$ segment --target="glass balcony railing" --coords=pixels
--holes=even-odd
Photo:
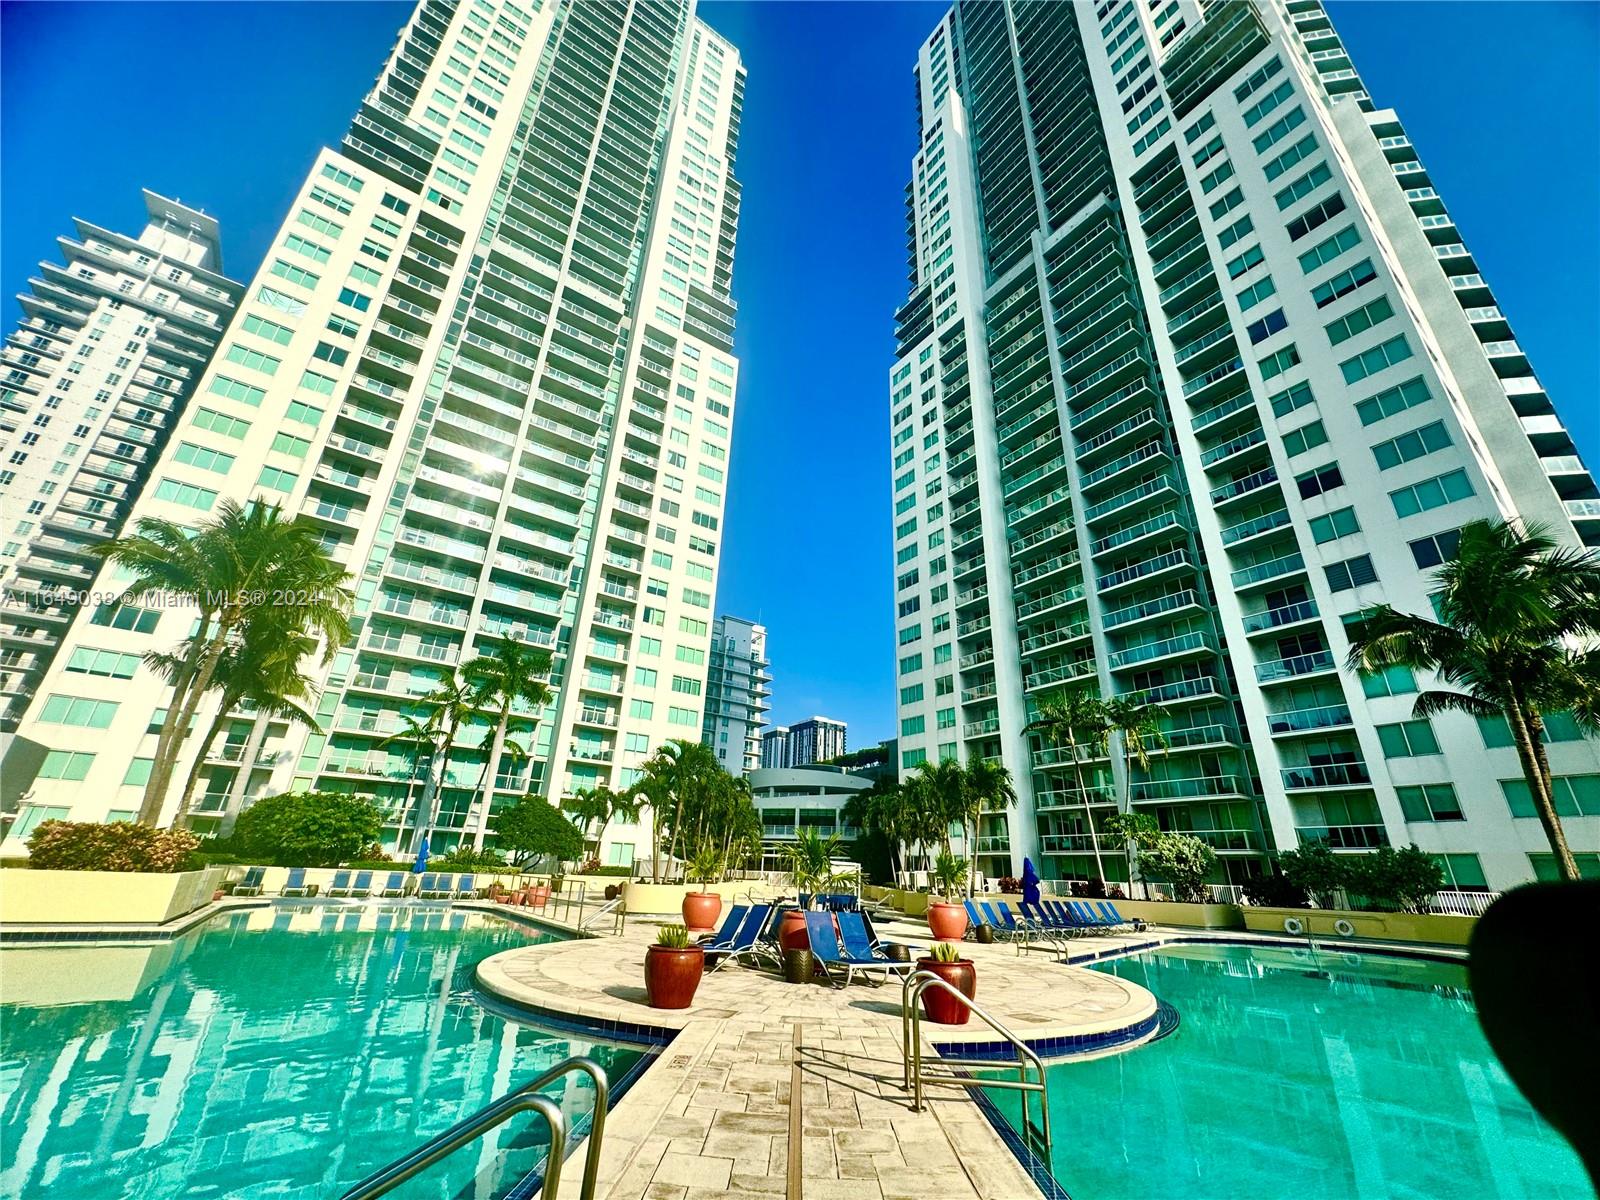
[[[1370,784],[1370,775],[1364,764],[1356,762],[1287,767],[1280,770],[1284,788],[1297,790],[1335,787],[1358,786]]]
[[[1317,826],[1296,827],[1296,833],[1302,845],[1307,845],[1313,842],[1324,842],[1334,849],[1373,849],[1390,844],[1386,829],[1382,825],[1366,824],[1362,825]]]
[[[1329,650],[1320,651],[1259,663],[1254,667],[1257,680],[1263,683],[1336,669],[1337,663],[1333,654]]]
[[[1353,723],[1352,713],[1348,706],[1343,704],[1335,704],[1268,714],[1269,728],[1273,734],[1288,734],[1347,727]]]

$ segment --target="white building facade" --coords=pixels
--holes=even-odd
[[[0,664],[0,729],[12,731],[49,665],[99,564],[88,548],[117,534],[218,344],[242,292],[242,285],[222,275],[218,222],[198,210],[146,191],[147,224],[136,238],[79,219],[73,236],[59,239],[64,263],[43,262],[29,292],[19,295],[23,318],[0,354]],[[84,672],[131,668],[84,648],[77,667]],[[86,763],[59,753],[43,770],[69,777]]]
[[[767,631],[763,625],[726,614],[715,621],[712,632],[702,741],[713,749],[725,770],[736,776],[745,775],[761,766],[762,732],[770,706],[771,686],[770,664],[766,648]]]
[[[1029,855],[1049,878],[1123,877],[1120,849],[1099,827],[1121,800],[1215,847],[1230,881],[1260,870],[1267,851],[1320,841],[1347,851],[1414,843],[1439,857],[1452,886],[1506,888],[1552,868],[1503,727],[1453,714],[1413,721],[1413,696],[1430,681],[1399,670],[1365,679],[1343,669],[1349,619],[1373,603],[1426,613],[1431,569],[1452,551],[1454,532],[1471,519],[1522,517],[1572,545],[1600,545],[1600,495],[1394,113],[1373,105],[1318,0],[1030,4],[984,0],[956,5],[921,48],[916,70],[922,140],[907,193],[911,295],[897,315],[897,358],[890,372],[901,772],[943,757],[997,759],[1012,771],[1022,802],[982,820],[977,851],[987,874],[1016,873]],[[1164,704],[1167,748],[1126,780],[1108,757],[1074,763],[1026,730],[1041,696],[1075,682]],[[1600,752],[1558,717],[1549,748],[1571,843],[1586,871],[1600,871]]]
[[[404,850],[417,838],[421,784],[406,746],[381,744],[453,668],[513,633],[553,653],[552,704],[514,717],[512,736],[531,753],[488,763],[494,807],[531,792],[555,799],[592,784],[627,785],[653,746],[701,731],[737,372],[729,288],[741,188],[733,174],[745,78],[737,50],[695,17],[692,4],[421,0],[339,147],[320,153],[136,511],[197,523],[223,498],[272,500],[320,525],[326,546],[352,572],[357,636],[318,677],[318,735],[238,713],[208,759],[192,817],[221,824],[257,796],[291,788],[351,791],[371,796],[389,813],[385,841]],[[130,679],[65,674],[57,657],[18,733],[42,747],[92,750],[80,779],[34,781],[24,806],[91,821],[135,806],[164,692],[142,668]],[[434,850],[470,835],[469,814],[492,741],[487,714],[464,727],[441,784]],[[185,612],[165,611],[146,624],[74,625],[66,642],[129,655],[172,645],[189,624]],[[649,830],[617,824],[607,832],[606,860],[630,863]]]

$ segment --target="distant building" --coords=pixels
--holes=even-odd
[[[761,728],[770,705],[771,686],[765,626],[726,614],[715,621],[711,640],[702,741],[713,749],[724,768],[734,775],[745,775],[761,766]]]
[[[826,765],[842,768],[876,781],[895,782],[898,777],[898,739],[891,738],[872,746],[838,756],[829,761]]]
[[[799,767],[832,760],[846,753],[847,749],[845,722],[819,716],[815,716],[789,726],[786,766]]]
[[[787,726],[775,726],[764,731],[760,736],[760,765],[762,769],[782,768],[788,765],[788,742],[790,730]]]
[[[752,772],[749,778],[753,799],[762,818],[763,870],[784,870],[783,848],[796,841],[799,831],[806,830],[825,837],[836,834],[850,842],[862,832],[846,820],[843,810],[852,797],[873,787],[872,777],[835,767],[817,765],[787,768],[764,768]]]

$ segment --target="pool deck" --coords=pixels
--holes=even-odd
[[[705,976],[690,1009],[669,1012],[646,1006],[642,964],[657,925],[637,920],[620,935],[519,948],[493,956],[478,967],[478,986],[501,1000],[525,1009],[600,1026],[608,1022],[655,1028],[671,1036],[670,1043],[612,1110],[604,1138],[598,1195],[619,1200],[693,1200],[784,1195],[794,1200],[914,1200],[1021,1200],[1040,1191],[964,1088],[934,1086],[923,1112],[913,1112],[903,1084],[899,985],[790,985],[773,973],[730,964]],[[1050,1053],[1113,1052],[1154,1036],[1158,1003],[1147,990],[1113,975],[1068,966],[1046,951],[1019,952],[1010,944],[963,945],[963,954],[978,965],[978,1002],[1027,1041]],[[975,1019],[965,1027],[923,1025],[924,1042],[951,1045],[993,1043],[994,1033]],[[895,922],[881,928],[887,939],[928,944],[926,926]],[[1149,934],[1093,938],[1096,952],[1150,942]],[[791,1171],[791,1150],[798,1150],[799,1171]]]

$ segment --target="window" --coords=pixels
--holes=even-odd
[[[1258,365],[1264,380],[1268,381],[1297,365],[1301,362],[1300,354],[1296,346],[1292,344],[1259,361]]]
[[[1325,326],[1331,345],[1337,345],[1393,317],[1394,313],[1390,300],[1385,295],[1380,297]]]
[[[1353,225],[1346,227],[1320,243],[1299,257],[1299,262],[1303,272],[1308,274],[1342,254],[1360,244],[1360,237]]]
[[[253,314],[246,316],[243,322],[243,331],[280,345],[287,345],[292,338],[293,330]]]
[[[1409,359],[1413,353],[1405,336],[1401,334],[1341,364],[1341,371],[1347,384],[1353,384],[1387,367]]]
[[[1346,202],[1341,192],[1336,194],[1313,206],[1299,217],[1290,221],[1286,227],[1291,241],[1296,241],[1346,209]]]
[[[1325,572],[1330,590],[1336,592],[1347,590],[1375,582],[1377,577],[1369,556],[1363,554],[1325,567]]]
[[[1364,695],[1368,698],[1374,698],[1415,693],[1417,689],[1414,674],[1409,668],[1402,666],[1390,666],[1371,673],[1364,672],[1360,673]]]
[[[90,616],[90,624],[132,631],[142,634],[153,633],[158,625],[160,614],[159,610],[141,608],[131,605],[99,605]]]
[[[155,490],[155,498],[173,502],[204,511],[209,511],[218,497],[218,492],[168,479],[161,479]]]
[[[1442,422],[1434,422],[1373,446],[1373,454],[1381,470],[1387,470],[1446,448],[1452,444],[1450,436]]]
[[[1264,317],[1250,324],[1247,328],[1247,333],[1252,343],[1257,344],[1265,340],[1273,334],[1286,328],[1288,322],[1281,308],[1268,314]]]
[[[911,769],[927,761],[927,754],[924,748],[902,750],[902,769]]]
[[[141,661],[141,656],[79,646],[72,652],[66,668],[69,671],[120,679],[132,679]]]
[[[1312,518],[1309,525],[1315,541],[1320,544],[1360,532],[1360,526],[1353,507],[1346,507]]]
[[[303,373],[299,382],[300,387],[317,394],[332,395],[337,383],[335,379],[307,369]]]
[[[649,637],[640,637],[639,648],[641,655],[650,656],[659,656],[662,648],[662,643],[660,639]]]
[[[154,758],[136,758],[130,760],[122,782],[122,786],[143,786],[147,783],[153,768]]]
[[[86,776],[94,758],[94,754],[84,752],[52,750],[46,756],[38,771],[37,778],[71,781],[82,781]]]
[[[668,720],[670,724],[686,726],[700,726],[700,715],[696,709],[669,706],[668,715]]]
[[[299,400],[292,400],[285,411],[285,419],[294,422],[312,426],[318,425],[324,416],[324,410]]]
[[[1432,397],[1422,377],[1417,377],[1378,393],[1374,396],[1357,404],[1356,410],[1363,424],[1369,425],[1427,401]]]
[[[1419,569],[1425,570],[1437,566],[1454,556],[1459,545],[1459,530],[1449,530],[1431,536],[1409,542],[1408,546]]]
[[[1386,758],[1416,757],[1441,753],[1439,744],[1428,720],[1422,719],[1375,726]]]
[[[1555,776],[1552,781],[1552,803],[1560,817],[1600,816],[1600,775]],[[1526,780],[1519,777],[1499,781],[1513,818],[1532,818],[1538,816]]]
[[[274,260],[270,273],[292,284],[310,289],[315,288],[320,278],[317,274],[281,260]]]
[[[1447,783],[1415,786],[1404,786],[1395,788],[1405,819],[1409,822],[1444,821],[1459,821],[1465,819],[1453,786]]]
[[[1304,453],[1313,448],[1326,444],[1328,440],[1322,421],[1318,420],[1284,434],[1282,440],[1287,454],[1291,457]]]
[[[1273,278],[1269,275],[1239,293],[1237,298],[1241,313],[1259,302],[1275,294],[1276,290]]]
[[[919,653],[903,657],[899,661],[899,673],[902,675],[916,671],[921,669],[923,664],[923,656]]]
[[[921,714],[913,717],[903,718],[900,723],[900,736],[909,736],[923,733],[925,729],[925,719]]]
[[[632,699],[630,703],[629,713],[630,717],[647,720],[653,719],[654,702],[640,699]]]
[[[1252,144],[1258,154],[1262,154],[1305,122],[1305,114],[1303,108],[1297,106],[1269,126],[1252,140]]]
[[[291,234],[285,241],[284,250],[306,257],[319,264],[327,262],[331,256],[331,252],[320,245],[298,235]]]
[[[1474,490],[1465,470],[1455,470],[1391,492],[1390,497],[1397,516],[1403,518],[1474,496]]]
[[[325,342],[319,341],[313,353],[315,359],[329,362],[332,366],[341,366],[348,360],[349,350]]]
[[[213,472],[225,474],[230,471],[236,461],[234,456],[215,449],[200,446],[187,442],[181,442],[173,455],[177,462]]]
[[[1310,157],[1318,151],[1315,136],[1308,135],[1263,166],[1264,176],[1269,182],[1278,178],[1302,161]]]
[[[209,389],[211,393],[254,407],[260,405],[266,394],[265,390],[224,376],[218,376],[213,378]]]
[[[194,428],[216,433],[233,439],[243,439],[250,426],[250,422],[237,418],[228,416],[214,410],[201,407],[191,421]]]
[[[1370,259],[1363,259],[1359,264],[1338,273],[1312,290],[1312,296],[1318,307],[1325,307],[1341,297],[1352,292],[1376,278],[1376,272]]]
[[[1319,163],[1274,195],[1278,209],[1282,211],[1331,180],[1331,172],[1326,163]]]
[[[922,701],[924,694],[924,686],[921,682],[900,689],[900,703],[908,705]]]
[[[298,476],[295,472],[275,467],[268,466],[263,468],[257,480],[257,486],[286,493],[291,492],[297,483]]]
[[[1529,853],[1528,858],[1537,880],[1543,882],[1554,882],[1561,879],[1560,870],[1552,853]],[[1581,879],[1600,879],[1600,853],[1574,853],[1573,856]]]
[[[1487,882],[1482,870],[1478,855],[1469,853],[1454,853],[1432,856],[1445,872],[1446,888],[1452,890],[1475,889],[1481,890],[1487,888]]]
[[[1303,381],[1269,397],[1269,403],[1276,417],[1280,419],[1301,408],[1314,402],[1314,396],[1308,383]]]
[[[118,707],[118,703],[56,694],[52,694],[47,700],[38,719],[43,723],[60,724],[96,729],[109,729]]]
[[[1230,278],[1237,279],[1264,261],[1264,255],[1259,246],[1252,246],[1239,256],[1227,263],[1227,268]]]
[[[25,805],[20,808],[19,813],[8,833],[9,838],[25,839],[40,824],[49,820],[65,820],[69,815],[70,809],[66,807],[51,807],[36,805]]]
[[[1331,463],[1296,476],[1296,483],[1302,499],[1308,499],[1343,486],[1342,473],[1336,463]]]
[[[345,306],[350,307],[358,311],[365,311],[370,307],[371,297],[355,291],[348,287],[343,287],[340,292],[338,298],[338,303]]]
[[[339,186],[356,193],[360,192],[363,186],[363,181],[349,172],[343,171],[331,163],[326,163],[321,170],[322,176],[331,180]]]

